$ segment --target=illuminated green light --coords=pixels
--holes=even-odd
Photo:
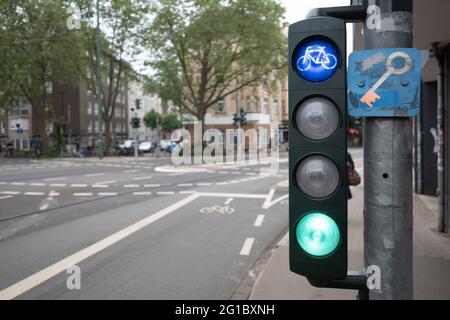
[[[340,234],[339,229],[335,221],[325,214],[319,213],[310,213],[302,218],[297,225],[296,232],[296,237],[299,244],[303,250],[314,256],[325,256],[333,252],[339,244],[340,240]]]

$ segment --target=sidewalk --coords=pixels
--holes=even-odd
[[[414,299],[450,299],[450,236],[436,233],[437,209],[437,199],[433,197],[414,195]],[[253,300],[278,299],[304,299],[308,300],[333,299],[343,300],[350,299],[355,299],[357,292],[352,290],[325,289],[312,287],[306,279],[289,271],[289,257],[287,236],[285,236],[272,251],[255,284],[249,298]],[[348,245],[349,249],[349,270],[361,271],[363,267],[363,247],[362,186],[352,189],[354,197],[349,203],[349,215],[348,219],[349,233]]]

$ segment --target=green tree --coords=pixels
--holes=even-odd
[[[180,120],[178,118],[176,114],[172,113],[162,117],[161,122],[161,126],[162,130],[167,132],[171,132],[177,129],[181,128],[182,124]]]
[[[112,142],[111,125],[119,96],[126,96],[126,83],[135,76],[130,65],[141,51],[139,45],[141,41],[146,13],[149,9],[149,0],[108,0],[103,2],[100,11],[102,29],[101,58],[101,74],[102,84],[100,89],[102,105],[103,117],[105,141],[105,152],[109,150]],[[94,25],[91,18],[95,16],[95,1],[78,0],[78,4],[82,8],[84,24],[83,32],[85,41],[84,45],[87,53],[85,59],[89,69],[83,76],[88,88],[95,93],[97,88],[96,77],[96,42]]]
[[[203,122],[207,110],[225,97],[244,87],[259,84],[264,75],[274,75],[279,78],[284,77],[286,70],[286,38],[282,32],[281,20],[285,11],[275,0],[236,0],[232,1],[212,0],[160,0],[153,8],[154,19],[147,33],[147,46],[152,47],[152,58],[149,63],[155,71],[154,79],[148,86],[164,100],[173,102],[179,108],[194,115]]]
[[[152,110],[148,112],[147,112],[144,117],[143,120],[146,127],[153,129],[157,129],[158,127],[158,125],[161,121],[161,116],[157,111],[153,110]]]
[[[67,11],[70,1],[64,0],[43,1],[27,0],[5,0],[0,3],[0,46],[2,54],[0,60],[1,65],[0,72],[0,107],[10,105],[20,96],[26,97],[31,106],[34,126],[33,133],[41,135],[44,149],[48,144],[47,125],[50,121],[57,125],[60,120],[54,116],[52,100],[52,84],[77,81],[79,68],[77,62],[81,55],[81,41],[77,32],[67,27],[69,15]],[[61,126],[55,125],[56,130]]]

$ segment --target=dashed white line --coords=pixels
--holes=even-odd
[[[123,188],[138,188],[141,186],[138,184],[128,184],[123,186],[125,187]]]
[[[8,183],[6,182],[0,182],[0,185],[6,185]]]
[[[47,178],[43,180],[45,181],[55,181],[67,179],[67,177],[57,177],[55,178]]]
[[[136,169],[132,170],[126,170],[122,172],[124,173],[135,173],[140,171]]]
[[[110,186],[103,184],[95,184],[91,186],[94,188],[107,188]]]
[[[161,191],[156,193],[158,194],[156,195],[172,195],[176,193],[172,191]]]
[[[213,184],[211,183],[197,183],[197,186],[210,186]]]
[[[12,198],[12,195],[9,195],[5,196],[0,196],[0,200],[11,198]]]
[[[50,184],[50,186],[55,187],[66,187],[66,184]]]
[[[145,184],[144,187],[149,188],[161,187],[160,186],[160,184]]]
[[[97,185],[106,185],[115,183],[117,181],[111,180],[109,181],[104,181],[94,183]]]
[[[91,196],[94,194],[92,193],[74,193],[73,195],[76,197],[80,197]]]
[[[23,182],[11,182],[10,185],[22,186],[26,184]]]
[[[266,215],[260,214],[259,214],[256,219],[254,223],[255,228],[256,227],[260,227],[262,224],[264,220],[265,216]]]
[[[44,192],[26,192],[23,194],[28,195],[37,196],[44,195]]]
[[[150,195],[153,193],[149,192],[133,192],[133,195]]]
[[[116,192],[101,192],[97,194],[100,196],[117,196],[118,193]]]
[[[216,185],[227,185],[230,183],[228,182],[220,182],[216,183]]]
[[[193,183],[181,183],[176,186],[183,187],[188,187],[193,186]]]
[[[1,192],[0,192],[1,194],[10,195],[17,195],[21,193],[17,191],[3,191]]]
[[[143,180],[147,180],[152,178],[152,176],[145,176],[143,177],[136,177],[132,179],[136,181]]]
[[[86,174],[85,176],[87,177],[91,177],[102,176],[105,174],[103,173],[95,173],[91,174]]]
[[[88,184],[71,184],[71,187],[83,187],[83,188],[88,186],[86,185]]]
[[[253,238],[247,238],[244,243],[240,252],[240,255],[246,255],[246,256],[250,254],[255,239]]]
[[[46,183],[30,183],[29,186],[46,186]]]

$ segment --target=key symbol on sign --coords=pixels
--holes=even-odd
[[[412,65],[412,61],[409,55],[404,52],[398,51],[393,53],[388,57],[386,61],[387,69],[386,73],[381,77],[378,80],[364,95],[360,100],[362,103],[366,103],[369,107],[373,107],[373,103],[381,97],[375,92],[384,82],[391,74],[399,75],[405,73],[410,69]],[[404,59],[405,64],[402,68],[396,69],[393,65],[393,60],[398,57]]]

